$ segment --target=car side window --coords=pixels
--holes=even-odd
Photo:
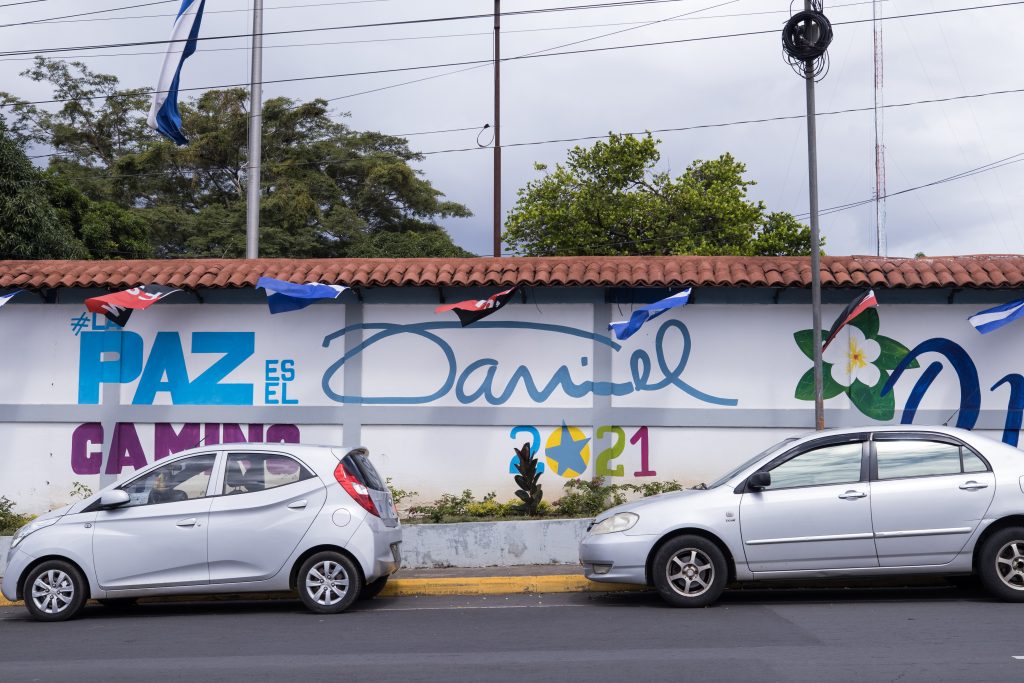
[[[223,494],[249,493],[275,488],[312,478],[316,476],[295,459],[281,454],[269,453],[230,453],[227,461]]]
[[[129,502],[124,507],[140,506],[182,501],[206,497],[216,458],[215,453],[194,456],[172,462],[157,468],[123,486],[122,489],[129,494]]]
[[[967,448],[961,448],[962,455],[963,473],[973,473],[984,472],[989,469],[983,460],[978,456]]]
[[[962,470],[961,461],[961,447],[953,444],[923,440],[896,440],[894,441],[875,441],[875,449],[877,457],[878,479],[882,480],[943,475],[960,474]],[[964,456],[971,455],[977,462],[977,457],[966,451]],[[982,470],[987,469],[978,461],[982,466]]]
[[[766,490],[858,482],[861,478],[862,444],[858,442],[830,445],[804,452],[778,465],[770,470],[771,482]]]

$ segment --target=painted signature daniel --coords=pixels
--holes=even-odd
[[[503,385],[495,379],[501,363],[494,358],[482,357],[462,365],[449,344],[434,331],[460,328],[459,322],[430,322],[409,324],[365,323],[346,327],[325,337],[322,344],[326,348],[349,333],[360,329],[367,337],[343,355],[324,372],[321,387],[327,397],[340,403],[416,405],[430,403],[454,392],[459,403],[469,404],[481,399],[492,405],[504,405],[521,385],[535,403],[543,403],[559,388],[569,397],[578,398],[591,394],[599,396],[623,396],[638,392],[651,392],[674,387],[703,402],[723,406],[736,406],[737,399],[721,398],[699,390],[686,382],[683,377],[692,346],[690,334],[684,323],[668,319],[656,332],[653,360],[647,350],[637,349],[629,357],[630,382],[575,380],[568,366],[563,364],[543,382],[539,382],[528,366],[520,364]],[[437,389],[433,393],[415,396],[368,396],[340,394],[331,387],[334,376],[347,362],[379,342],[397,335],[415,336],[442,353],[447,362],[440,365]],[[474,324],[474,329],[521,330],[576,337],[605,345],[620,353],[622,346],[607,337],[572,327],[542,323],[482,321]],[[682,336],[682,349],[671,365],[666,350],[666,337],[673,330]],[[587,365],[590,359],[582,357],[582,365]]]

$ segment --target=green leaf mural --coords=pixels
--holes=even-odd
[[[855,380],[848,390],[851,401],[858,410],[866,416],[875,420],[886,421],[893,419],[895,408],[895,400],[894,393],[890,392],[882,397],[881,392],[890,375],[885,370],[881,370],[878,383],[874,387],[869,387],[859,380]]]
[[[895,412],[895,397],[893,391],[882,397],[881,391],[890,377],[890,373],[909,352],[908,348],[897,340],[879,334],[880,320],[877,309],[872,308],[867,310],[850,323],[868,340],[876,342],[879,348],[878,357],[873,359],[865,353],[864,340],[856,341],[853,337],[860,337],[855,333],[850,341],[848,354],[849,368],[854,376],[848,386],[839,380],[846,375],[840,374],[834,377],[832,373],[837,364],[823,361],[823,396],[827,400],[843,394],[848,395],[854,407],[865,416],[878,421],[888,421],[893,419]],[[813,367],[800,376],[795,392],[795,398],[799,400],[814,401]],[[813,359],[814,337],[811,329],[794,332],[794,339],[797,346],[808,359]],[[873,379],[874,371],[864,372],[873,365],[879,375],[877,382],[872,387],[855,376],[859,374]],[[915,359],[908,368],[920,368],[919,362]],[[834,347],[841,342],[837,341],[829,347],[829,353],[835,354]],[[822,331],[822,340],[828,332]]]

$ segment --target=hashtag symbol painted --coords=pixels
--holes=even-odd
[[[89,319],[87,314],[84,313],[79,316],[72,318],[70,324],[75,336],[78,336],[81,331],[87,327]]]

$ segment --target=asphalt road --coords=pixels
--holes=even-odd
[[[836,681],[1024,681],[1024,605],[993,602],[980,593],[953,588],[733,591],[716,607],[684,611],[665,607],[653,593],[527,595],[449,598],[388,598],[360,604],[346,614],[327,618],[307,613],[294,601],[144,605],[118,612],[94,605],[75,621],[48,625],[29,621],[22,607],[0,607],[0,681],[261,681],[304,680],[359,681],[514,681],[518,683],[544,681]]]

